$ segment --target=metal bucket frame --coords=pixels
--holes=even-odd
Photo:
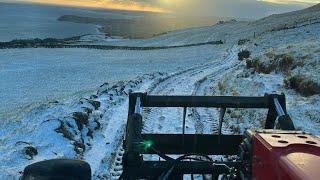
[[[268,113],[264,129],[270,129],[295,130],[294,125],[286,110],[285,94],[266,94],[261,97],[222,96],[160,96],[148,95],[145,93],[131,93],[129,96],[129,107],[127,123],[126,136],[123,144],[125,151],[123,158],[123,173],[121,178],[128,179],[157,179],[163,175],[163,172],[168,171],[172,166],[175,170],[170,173],[170,179],[183,179],[183,174],[212,174],[213,178],[217,179],[220,174],[230,173],[231,169],[236,169],[242,165],[240,161],[214,163],[210,161],[180,161],[169,159],[168,154],[173,155],[185,154],[196,155],[237,155],[241,143],[243,139],[243,135],[221,135],[221,129],[224,115],[227,108],[263,108],[268,109]],[[142,118],[140,111],[141,107],[183,107],[182,124],[182,134],[142,134]],[[186,109],[189,107],[205,107],[220,108],[219,127],[219,133],[216,135],[200,134],[185,134],[185,127]],[[143,161],[143,154],[157,154],[165,160],[151,161]],[[146,144],[146,142],[152,142],[152,144]]]

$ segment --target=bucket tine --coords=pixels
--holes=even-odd
[[[182,130],[183,136],[185,134],[185,130],[186,118],[186,107],[184,107],[183,110],[183,125]]]
[[[225,113],[226,112],[226,108],[222,108],[220,109],[219,122],[218,132],[219,138],[219,143],[220,141],[220,137],[222,133],[222,124]]]
[[[184,107],[183,110],[183,121],[182,134],[183,134],[182,139],[182,148],[184,148],[184,143],[185,139],[184,141],[185,130],[186,118],[186,111],[187,107]]]

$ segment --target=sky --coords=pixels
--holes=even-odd
[[[263,17],[271,14],[287,12],[304,8],[320,3],[320,0],[10,0],[10,2],[18,1],[42,3],[57,4],[79,6],[94,7],[118,9],[146,11],[156,12],[171,13],[185,15],[205,16],[236,17],[245,17],[254,18]]]

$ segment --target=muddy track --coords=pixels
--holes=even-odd
[[[202,87],[207,86],[211,80],[219,79],[221,77],[226,73],[237,67],[239,63],[234,60],[235,56],[235,53],[238,49],[234,47],[227,50],[228,55],[225,59],[219,60],[195,67],[173,74],[154,83],[149,86],[149,94],[156,95],[191,95],[196,93],[198,95],[209,95],[200,89],[207,89]],[[144,108],[142,113],[144,121],[143,122],[143,133],[182,133],[182,108]],[[122,165],[120,160],[123,154],[122,143],[121,144],[123,138],[125,121],[121,125],[115,128],[119,131],[115,134],[119,137],[113,137],[113,149],[115,153],[112,153],[112,156],[104,160],[109,161],[107,166],[102,163],[99,168],[100,174],[103,170],[105,174],[104,178],[109,179],[117,179],[120,175],[122,171]],[[204,131],[203,126],[201,121],[211,121],[214,125],[213,116],[207,119],[203,119],[200,115],[200,119],[196,121],[195,114],[191,108],[187,108],[186,133],[203,133]],[[118,118],[126,119],[126,113],[118,111],[113,113]],[[125,103],[121,109],[127,108]],[[203,112],[196,112],[201,115]],[[123,113],[121,115],[117,113]]]

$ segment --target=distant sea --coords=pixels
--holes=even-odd
[[[95,34],[99,33],[96,25],[82,24],[73,23],[67,22],[60,22],[56,20],[61,16],[68,14],[73,14],[90,16],[97,15],[98,13],[82,8],[76,8],[60,6],[43,5],[37,4],[27,4],[5,3],[0,3],[0,42],[10,41],[14,39],[42,38],[63,38],[82,35],[89,34]]]

